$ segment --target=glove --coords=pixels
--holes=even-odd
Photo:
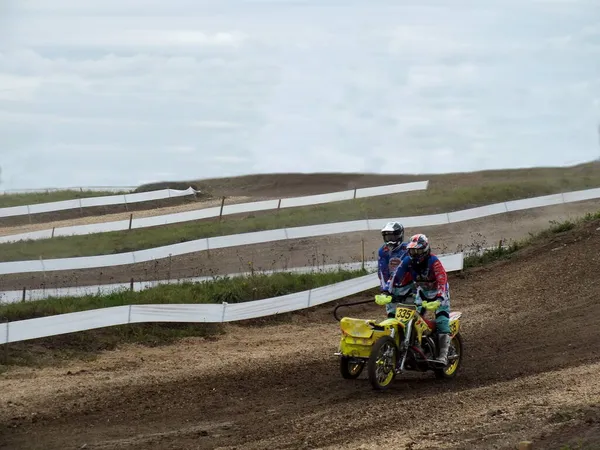
[[[379,305],[385,305],[389,303],[390,303],[392,297],[388,295],[382,294],[375,296],[375,303]]]
[[[425,309],[429,311],[434,311],[438,309],[443,298],[439,296],[437,296],[434,300],[428,301],[427,300],[424,306]],[[422,301],[421,304],[422,306]]]

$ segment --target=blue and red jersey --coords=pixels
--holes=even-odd
[[[392,248],[386,244],[380,247],[378,253],[378,274],[380,281],[381,287],[384,288],[390,280],[406,255],[407,249],[407,243],[402,242],[399,246]]]
[[[409,285],[413,282],[421,287],[425,296],[429,299],[440,297],[444,300],[449,300],[449,287],[447,274],[439,258],[435,255],[431,253],[427,264],[424,268],[416,267],[409,256],[404,257],[393,275],[388,290],[395,286],[404,286]]]

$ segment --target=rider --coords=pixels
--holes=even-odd
[[[397,222],[388,222],[381,230],[384,243],[379,249],[378,254],[378,275],[380,282],[381,290],[387,290],[387,286],[391,278],[406,255],[407,243],[403,242],[404,238],[404,226]],[[393,292],[395,300],[400,301],[404,297],[411,292],[411,286],[401,286],[395,285]],[[389,318],[395,317],[396,303],[386,304],[386,311]]]
[[[436,331],[438,335],[439,355],[436,362],[445,367],[449,361],[447,357],[450,341],[449,315],[450,311],[450,295],[447,274],[439,258],[431,252],[429,241],[426,235],[422,234],[413,235],[407,245],[408,255],[402,261],[392,278],[390,286],[399,283],[402,287],[417,284],[421,286],[423,294],[427,301],[440,300],[440,305],[436,311]],[[422,299],[415,299],[415,304],[419,305]],[[388,292],[392,293],[389,287]]]

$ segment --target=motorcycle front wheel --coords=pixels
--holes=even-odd
[[[390,386],[395,377],[398,358],[398,349],[394,340],[389,336],[383,336],[375,342],[372,348],[368,362],[368,374],[369,380],[373,388],[377,390],[385,390]]]

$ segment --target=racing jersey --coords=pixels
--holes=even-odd
[[[380,247],[378,254],[378,274],[380,281],[381,287],[384,288],[390,280],[401,263],[407,252],[407,243],[404,242],[395,248],[392,248],[386,244]]]

